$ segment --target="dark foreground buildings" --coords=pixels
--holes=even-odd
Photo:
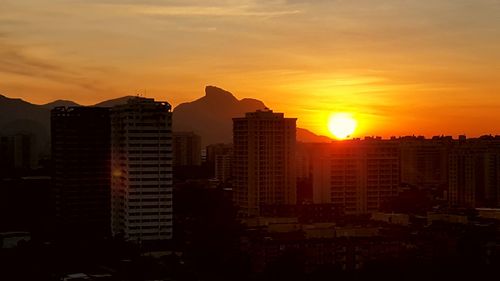
[[[54,172],[53,177],[57,234],[72,240],[61,248],[55,243],[25,242],[28,233],[47,226],[35,222],[39,218],[54,216],[37,211],[46,209],[44,194],[51,180],[50,176],[1,180],[2,232],[0,236],[0,264],[17,264],[28,272],[46,272],[47,276],[65,276],[77,278],[95,275],[93,270],[104,271],[100,276],[114,280],[329,280],[346,280],[358,276],[398,281],[403,276],[417,279],[457,279],[467,272],[480,279],[476,274],[492,272],[500,265],[499,224],[499,182],[499,138],[489,136],[475,139],[439,137],[431,139],[408,137],[388,139],[370,138],[322,144],[295,144],[295,120],[271,111],[258,111],[234,120],[234,145],[214,145],[207,147],[207,161],[213,175],[225,185],[215,184],[207,178],[178,182],[174,192],[172,180],[174,157],[172,152],[171,109],[169,103],[140,98],[135,98],[112,109],[71,107],[54,108],[52,115]],[[161,258],[140,254],[155,248],[144,246],[158,240],[173,242],[162,244]],[[106,237],[112,232],[118,239],[77,243],[73,238]],[[231,204],[232,187],[241,212],[238,218]],[[176,199],[175,232],[173,232],[173,191]],[[436,200],[427,205],[420,202],[427,195]],[[31,219],[30,223],[16,224],[20,219]],[[9,216],[9,212],[19,212],[17,218]],[[37,273],[30,280],[44,279]]]

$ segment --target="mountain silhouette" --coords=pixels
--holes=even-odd
[[[256,99],[246,98],[239,100],[230,92],[214,86],[206,86],[204,96],[194,101],[180,104],[173,111],[173,131],[193,131],[201,136],[203,145],[218,143],[232,143],[232,118],[242,116],[246,113],[266,108],[264,103]],[[50,109],[59,106],[79,106],[76,102],[68,100],[59,100],[41,105],[33,104],[18,98],[9,98],[0,94],[0,135],[25,134],[30,134],[34,136],[37,150],[42,154],[47,155],[50,151]],[[319,136],[305,129],[297,128],[297,140],[304,142],[328,142],[332,140],[323,136]],[[125,103],[135,96],[126,96],[97,103],[92,106],[109,107]]]
[[[47,112],[48,112],[43,106],[32,104],[21,99],[17,98],[9,98],[0,94],[0,126],[10,122],[16,119],[29,119],[38,120],[42,122],[48,117]]]
[[[211,86],[205,87],[205,96],[192,102],[184,103],[177,106],[173,112],[173,131],[192,131],[201,136],[203,146],[210,144],[221,143],[232,143],[232,118],[242,116],[247,112],[252,112],[266,107],[263,102],[253,99],[245,99],[239,100],[229,92],[217,87]]]
[[[296,137],[298,142],[307,142],[312,143],[310,142],[319,143],[327,143],[332,142],[332,139],[326,136],[318,135],[306,129],[301,128],[297,128]]]
[[[47,156],[50,152],[50,110],[58,106],[79,106],[79,104],[69,100],[58,100],[42,105],[38,105],[30,103],[18,98],[9,98],[0,94],[0,135],[28,134],[34,137],[35,148],[38,154]],[[94,106],[111,107],[118,104],[124,103],[133,96],[128,96],[102,102]]]
[[[232,143],[232,118],[243,116],[248,112],[253,112],[257,110],[266,108],[266,105],[261,101],[254,99],[246,98],[239,100],[230,92],[214,86],[207,86],[205,89],[205,96],[192,102],[184,103],[177,106],[173,112],[173,131],[192,131],[201,136],[203,146],[216,143]],[[297,140],[304,142],[329,142],[332,140],[323,136],[319,136],[305,129],[297,128]]]
[[[41,152],[45,154],[48,153],[49,147],[50,110],[39,105],[32,104],[16,98],[10,98],[0,95],[0,135],[28,134],[33,136],[36,151]]]
[[[58,100],[42,105],[42,107],[43,107],[50,110],[56,107],[64,106],[67,107],[76,106],[80,106],[80,105],[72,101],[66,100]]]
[[[128,100],[132,98],[134,98],[134,96],[125,96],[123,97],[117,98],[101,102],[94,105],[92,106],[99,107],[112,107],[118,105],[127,103]]]

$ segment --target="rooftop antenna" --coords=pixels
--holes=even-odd
[[[146,90],[144,88],[144,93],[140,91],[142,90],[140,89],[136,89],[136,93],[137,97],[144,97],[145,95]]]

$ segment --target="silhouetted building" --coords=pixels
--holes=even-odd
[[[109,235],[110,230],[110,127],[109,110],[105,108],[87,107],[57,107],[51,111],[51,141],[53,165],[53,188],[55,203],[56,228],[61,236],[69,232],[71,236],[76,236],[100,238]]]
[[[206,148],[206,161],[210,163],[215,163],[215,159],[217,155],[223,155],[232,154],[233,150],[233,145],[231,144],[227,144],[219,143],[221,144],[216,144],[208,145]]]
[[[234,146],[233,161],[233,182],[234,198],[236,205],[240,207],[242,214],[252,216],[260,214],[260,205],[269,205],[296,204],[295,148],[296,140],[296,118],[284,118],[284,113],[274,113],[270,110],[248,113],[242,118],[233,118],[233,142]]]
[[[451,137],[435,137],[431,139],[426,139],[422,137],[404,137],[398,140],[400,149],[401,159],[401,184],[430,192],[434,197],[438,197],[446,200],[448,184],[448,156],[450,147],[452,143]]]
[[[449,155],[449,195],[450,205],[453,207],[474,208],[479,207],[500,207],[500,139],[471,139],[467,140],[462,137],[462,140],[455,143]]]
[[[226,182],[231,176],[232,163],[233,145],[231,144],[214,144],[206,146],[206,166],[212,176],[221,181]]]
[[[34,135],[26,134],[13,134],[15,135],[0,136],[0,175],[4,174],[6,176],[12,176],[16,170],[28,170],[36,167],[36,149]]]
[[[221,155],[216,155],[215,160],[215,178],[222,182],[227,182],[229,181],[231,177],[232,159],[232,154],[219,154]]]
[[[201,137],[193,132],[173,132],[173,162],[174,166],[197,166],[201,165]]]
[[[171,105],[166,102],[157,102],[152,99],[138,97],[130,100],[125,104],[112,107],[112,230],[114,235],[123,235],[126,239],[139,242],[143,241],[164,240],[172,238],[172,163],[172,120]]]
[[[330,145],[329,143],[298,143],[296,149],[297,188],[297,195],[298,203],[328,204],[332,202],[329,198],[329,183],[330,179],[328,176],[330,172],[329,157],[328,153]]]

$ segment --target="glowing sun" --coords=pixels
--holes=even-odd
[[[346,113],[335,113],[330,116],[328,123],[328,127],[333,136],[338,139],[345,139],[352,135],[356,129],[357,123],[355,119],[350,114]]]

